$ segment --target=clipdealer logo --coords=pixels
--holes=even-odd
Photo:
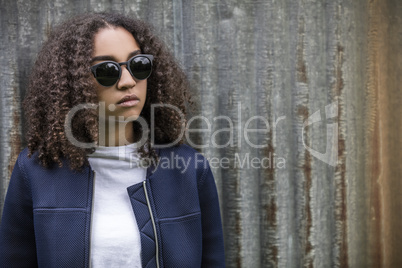
[[[220,148],[236,146],[234,131],[238,133],[237,138],[237,145],[241,145],[241,137],[243,137],[248,145],[257,149],[265,148],[267,145],[252,143],[249,137],[250,133],[257,133],[265,134],[271,131],[270,125],[267,119],[262,116],[253,116],[246,121],[244,127],[239,123],[235,124],[229,116],[218,116],[213,118],[213,122],[219,120],[227,121],[230,127],[216,130],[213,133],[212,128],[213,123],[205,116],[198,115],[189,119],[185,128],[181,130],[181,134],[176,140],[169,144],[159,145],[155,145],[155,148],[162,148],[172,146],[185,135],[188,142],[193,148],[200,149],[209,147]],[[336,166],[338,154],[338,123],[328,123],[326,127],[326,149],[324,153],[315,150],[306,144],[304,135],[305,128],[313,124],[321,122],[321,117],[320,110],[317,110],[303,122],[301,131],[303,147],[316,158],[329,165]],[[106,131],[114,131],[109,128],[106,130],[105,119],[106,121],[105,113],[106,109],[104,101],[98,104],[90,103],[77,105],[70,110],[66,116],[65,123],[65,133],[68,140],[77,147],[84,148],[91,148],[96,147],[95,143],[87,143],[78,141],[73,135],[71,127],[72,121],[77,112],[84,109],[93,109],[98,110],[99,116],[99,136],[100,142],[104,141]],[[154,144],[154,133],[152,132],[155,123],[154,110],[161,107],[175,110],[180,116],[183,123],[185,118],[178,107],[168,104],[163,105],[158,104],[156,105],[151,105],[151,126],[149,127],[145,119],[140,116],[125,118],[121,116],[117,118],[112,117],[107,119],[125,124],[135,120],[141,124],[143,131],[141,139],[136,144],[137,148],[145,144],[148,138],[149,131],[151,131],[151,143]],[[240,168],[248,167],[273,168],[281,168],[285,167],[285,159],[276,155],[270,155],[265,159],[250,158],[249,153],[242,158],[237,152],[234,160]],[[325,106],[325,111],[326,119],[336,118],[338,114],[338,102],[336,101]],[[206,144],[194,144],[190,138],[189,132],[196,132],[201,133],[210,137]],[[212,166],[217,160],[219,167],[225,168],[231,160],[226,158],[220,159],[206,157],[211,161]],[[192,129],[188,126],[195,120],[200,120],[206,123],[208,127],[203,129]],[[214,137],[223,132],[227,133],[228,141],[223,144],[217,144]],[[265,128],[250,129],[250,123],[255,120],[260,120]],[[286,116],[280,116],[273,122],[272,131],[276,132],[277,126],[280,121],[286,119]],[[238,104],[238,122],[241,121],[241,103]],[[113,134],[108,136],[114,138]]]

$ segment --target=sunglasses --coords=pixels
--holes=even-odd
[[[127,61],[118,63],[113,61],[105,61],[97,64],[91,67],[92,73],[99,84],[103,86],[108,87],[112,86],[118,82],[121,76],[122,70],[120,66],[122,65],[126,65],[128,70],[135,80],[142,80],[147,79],[150,75],[152,71],[152,65],[153,55],[145,54],[140,54],[131,58]]]

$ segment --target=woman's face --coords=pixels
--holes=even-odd
[[[137,80],[132,77],[125,65],[121,65],[122,71],[121,77],[117,83],[109,87],[100,86],[95,80],[99,102],[105,102],[105,111],[106,121],[112,120],[123,121],[120,119],[132,121],[137,119],[143,108],[146,98],[147,80]],[[94,37],[93,65],[106,60],[111,60],[117,62],[124,62],[137,54],[141,54],[140,48],[133,35],[120,26],[115,28],[105,28],[100,30]]]

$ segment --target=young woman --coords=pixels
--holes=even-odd
[[[217,193],[212,173],[207,160],[183,142],[184,118],[188,96],[185,75],[163,44],[143,22],[116,14],[83,14],[63,24],[54,30],[40,52],[34,67],[24,105],[27,121],[27,148],[21,152],[13,170],[5,203],[0,229],[0,267],[224,267],[224,257],[222,231]]]

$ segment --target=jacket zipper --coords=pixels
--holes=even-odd
[[[94,199],[95,181],[96,174],[95,171],[91,171],[93,172],[93,179],[92,184],[93,182],[92,191],[92,195],[91,200],[92,198],[91,205],[90,222],[89,242],[89,257],[88,255],[89,261],[89,268],[93,267],[92,266],[91,259],[91,246],[92,228],[93,217]]]
[[[151,220],[153,227],[155,238],[156,256],[156,262],[157,268],[159,268],[159,254],[158,243],[158,239],[156,229],[156,227],[152,212],[148,195],[147,191],[146,182],[147,181],[143,181],[143,185],[146,199],[151,219]]]

